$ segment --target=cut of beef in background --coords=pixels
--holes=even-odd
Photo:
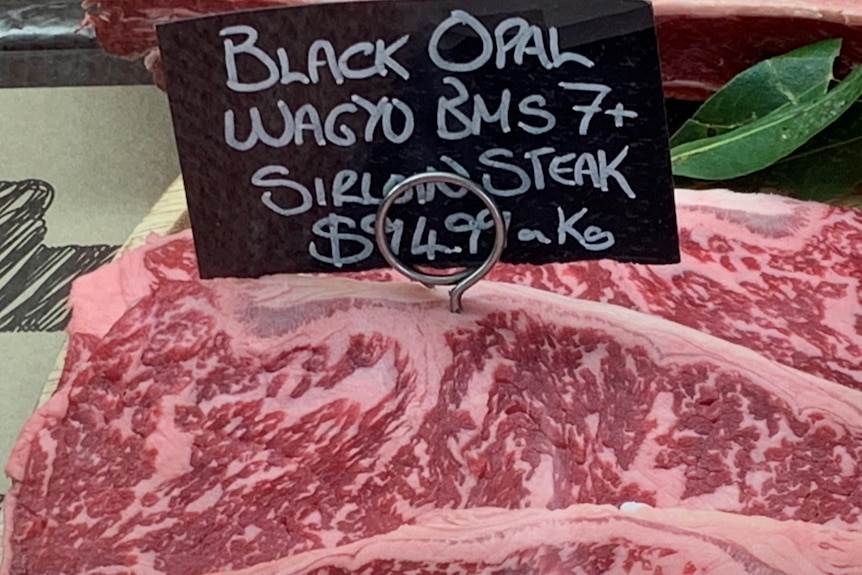
[[[754,352],[667,321],[616,306],[578,300],[517,285],[483,281],[469,291],[465,314],[450,314],[446,293],[413,284],[275,275],[257,280],[163,281],[119,319],[91,353],[85,366],[38,410],[19,439],[7,469],[14,483],[6,501],[3,574],[116,572],[194,574],[235,569],[320,547],[330,547],[393,530],[431,509],[494,506],[564,508],[573,504],[641,501],[655,506],[709,509],[825,524],[852,531],[862,531],[862,393],[779,365]]]
[[[841,69],[846,70],[851,64],[862,63],[862,3],[857,0],[653,0],[665,92],[669,98],[704,99],[736,74],[757,62],[821,39],[837,37],[844,38]],[[87,11],[85,22],[93,26],[100,42],[109,52],[127,57],[143,57],[161,86],[161,70],[154,27],[159,22],[234,10],[304,3],[291,0],[178,0],[170,2],[150,0],[84,0],[83,5]]]
[[[829,38],[843,38],[843,46],[838,68],[839,75],[843,76],[851,66],[862,63],[862,3],[858,0],[653,0],[662,65],[663,84],[666,95],[674,98],[702,100],[722,86],[736,74],[760,61],[817,41]]]
[[[656,315],[745,346],[781,363],[862,391],[862,211],[769,195],[741,194],[720,190],[697,191],[676,190],[675,199],[681,246],[681,263],[667,266],[632,265],[607,260],[536,266],[496,265],[488,276],[493,280],[524,284],[574,297],[612,303]],[[187,233],[163,239],[153,237],[144,249],[124,254],[120,260],[76,282],[71,296],[76,309],[69,326],[70,332],[102,337],[130,304],[147,294],[161,278],[185,279],[197,277],[191,235]],[[367,279],[404,279],[398,272],[388,269],[352,274]]]
[[[313,551],[240,571],[235,575],[301,575],[343,573],[359,575],[378,575],[384,573],[420,573],[427,575],[494,575],[502,573],[535,574],[699,574],[857,575],[862,561],[862,534],[843,532],[802,523],[748,518],[723,513],[676,510],[639,509],[629,512],[606,506],[581,505],[554,511],[538,509],[510,510],[484,508],[444,512],[419,519],[418,523],[331,550]]]

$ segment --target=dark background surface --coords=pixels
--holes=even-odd
[[[0,88],[46,86],[83,86],[147,84],[153,82],[140,61],[127,61],[108,54],[101,49],[90,28],[80,28],[85,14],[78,0],[51,0],[45,1],[5,0],[0,7]]]

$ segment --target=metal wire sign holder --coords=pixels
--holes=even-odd
[[[499,260],[506,244],[506,228],[503,216],[493,199],[482,187],[468,179],[448,172],[424,172],[407,178],[387,192],[376,213],[375,228],[375,240],[380,253],[389,265],[407,277],[428,287],[451,284],[449,304],[451,313],[460,313],[462,309],[462,298],[466,290],[482,279]],[[467,268],[461,271],[443,275],[429,274],[408,266],[395,255],[386,240],[385,229],[386,216],[393,203],[405,192],[417,186],[437,182],[458,186],[478,196],[487,208],[493,220],[495,234],[493,248],[482,264],[474,269]]]

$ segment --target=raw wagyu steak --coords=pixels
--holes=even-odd
[[[314,551],[242,570],[236,575],[300,575],[344,573],[371,575],[383,573],[421,573],[429,575],[493,575],[501,573],[536,574],[717,574],[854,575],[862,563],[862,536],[797,522],[781,522],[760,518],[754,519],[725,513],[646,509],[626,513],[609,506],[580,505],[553,511],[539,509],[507,510],[484,508],[443,512],[436,516],[420,517],[418,524],[330,550]]]
[[[862,3],[857,0],[653,0],[662,66],[664,94],[677,98],[703,100],[738,73],[760,61],[826,38],[843,38],[843,45],[838,74],[843,75],[853,65],[862,63]]]
[[[678,507],[807,522],[849,532],[862,532],[862,393],[779,364],[745,348],[665,320],[616,306],[579,300],[513,284],[482,282],[469,291],[464,314],[450,314],[445,292],[407,283],[276,276],[255,280],[161,280],[114,324],[90,351],[88,360],[33,417],[17,442],[6,472],[14,479],[5,507],[3,575],[34,573],[156,573],[186,575],[234,570],[319,548],[331,548],[392,531],[432,510],[482,507],[563,509],[577,504],[622,504],[632,500],[663,508]],[[675,534],[666,545],[680,545]]]
[[[641,266],[605,260],[535,267],[499,268],[494,279],[523,283],[576,297],[620,305],[665,318],[752,349],[782,363],[862,391],[862,210],[763,194],[741,194],[720,190],[698,191],[677,190],[675,197],[680,238],[681,264],[664,266]]]
[[[497,265],[488,276],[493,280],[518,283],[574,297],[624,306],[674,321],[747,347],[781,363],[862,391],[862,211],[764,194],[741,194],[720,190],[677,190],[675,196],[680,239],[681,263],[661,266],[635,265],[606,260],[535,266]],[[72,295],[76,311],[69,326],[75,340],[78,333],[101,338],[128,306],[163,278],[186,279],[198,277],[190,233],[160,239],[153,237],[146,248],[126,254],[120,261],[76,282]],[[359,278],[399,280],[404,277],[388,269],[351,274]]]

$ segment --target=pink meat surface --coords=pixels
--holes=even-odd
[[[641,266],[608,261],[592,261],[548,266],[501,268],[494,278],[540,287],[571,296],[620,305],[665,318],[758,351],[779,362],[862,391],[862,211],[788,199],[772,195],[745,195],[722,191],[682,192],[676,194],[682,263],[666,266]]]
[[[591,573],[708,575],[756,573],[779,575],[857,575],[862,561],[862,535],[813,526],[809,524],[740,517],[722,513],[647,509],[626,512],[607,506],[578,505],[562,510],[507,510],[483,508],[441,513],[434,517],[422,517],[416,525],[406,526],[385,535],[372,537],[330,550],[314,551],[240,571],[235,575],[332,575],[337,574],[374,575],[392,573],[411,575],[474,575],[555,573],[566,574]]]
[[[681,244],[681,263],[667,266],[631,265],[607,260],[536,266],[497,265],[491,272],[490,279],[523,284],[574,297],[616,304],[665,318],[758,351],[773,360],[862,391],[862,210],[794,200],[773,195],[741,194],[719,190],[700,191],[678,190],[675,197]],[[147,293],[160,278],[171,277],[178,279],[197,277],[191,235],[187,232],[170,238],[151,238],[148,247],[77,281],[71,296],[76,305],[69,331],[102,337],[130,303]],[[378,270],[351,275],[372,279],[402,279],[393,270]]]
[[[655,11],[665,93],[672,98],[704,99],[737,73],[757,62],[818,40],[835,37],[843,37],[842,69],[846,70],[851,64],[862,63],[862,2],[848,0],[653,0]],[[102,45],[110,52],[125,56],[144,56],[147,66],[155,73],[157,82],[161,84],[161,70],[154,27],[159,22],[234,10],[306,3],[296,0],[84,0],[83,4],[87,11],[85,22],[93,26]]]
[[[618,505],[626,501],[805,521],[858,532],[862,527],[862,393],[774,363],[749,350],[671,322],[615,306],[578,300],[513,284],[484,282],[474,287],[464,315],[449,314],[446,295],[414,284],[276,275],[258,280],[162,281],[116,322],[92,351],[86,366],[34,415],[36,431],[21,436],[7,470],[13,481],[5,509],[3,575],[34,573],[137,573],[192,574],[235,570],[317,548],[329,548],[393,530],[432,510],[481,507],[561,509],[579,503]]]

